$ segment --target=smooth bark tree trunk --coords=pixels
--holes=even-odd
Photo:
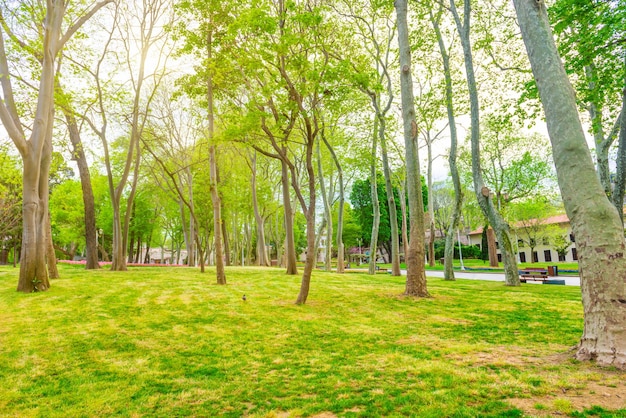
[[[587,107],[592,127],[592,131],[594,138],[597,168],[597,172],[604,189],[607,196],[611,196],[612,192],[611,187],[609,161],[609,151],[614,140],[614,136],[610,134],[607,137],[603,128],[603,105],[596,100],[591,99]],[[583,68],[587,79],[588,89],[592,92],[597,89],[597,71],[593,63],[590,63]]]
[[[338,171],[339,195],[336,241],[337,249],[337,273],[345,273],[345,251],[343,241],[343,214],[345,202],[345,188],[343,176],[343,171],[341,165],[333,148],[327,140],[322,131],[322,138],[330,153]]]
[[[579,118],[574,91],[566,74],[557,51],[544,2],[533,0],[514,0],[519,23],[544,110],[563,202],[574,232],[579,259],[582,299],[584,311],[584,330],[575,355],[580,360],[594,360],[599,364],[626,369],[626,260],[623,256],[626,252],[623,225],[615,208],[608,199],[598,178]]]
[[[47,248],[46,249],[46,261],[48,270],[49,278],[52,279],[56,279],[61,278],[57,266],[57,259],[53,243],[51,227],[50,213],[48,212],[46,219]],[[71,258],[73,260],[73,253]]]
[[[444,280],[455,280],[453,266],[455,235],[458,225],[462,208],[463,196],[458,169],[456,163],[458,138],[457,134],[453,98],[453,93],[450,60],[439,25],[438,18],[436,18],[430,12],[430,19],[436,34],[439,47],[443,63],[445,83],[446,105],[451,144],[448,159],[455,195],[454,203],[449,226],[446,232],[444,255]],[[439,15],[441,15],[441,8]]]
[[[190,253],[192,246],[191,242],[195,238],[192,236],[190,236],[190,232],[187,226],[187,220],[185,212],[185,204],[182,198],[180,198],[178,203],[179,205],[179,210],[183,234],[183,239],[187,253],[188,254]],[[185,264],[189,266],[189,258],[187,257]],[[178,253],[180,257],[180,248]]]
[[[376,274],[376,264],[378,244],[378,239],[380,220],[380,209],[378,197],[376,167],[377,144],[378,134],[378,125],[379,121],[377,116],[374,121],[374,132],[372,146],[372,158],[370,170],[371,200],[372,200],[373,220],[370,241],[370,255],[368,273],[371,275]]]
[[[382,158],[383,166],[383,172],[385,180],[385,186],[387,197],[387,201],[390,227],[391,231],[391,252],[392,276],[400,276],[399,241],[399,234],[397,216],[397,212],[391,177],[391,172],[388,159],[388,154],[385,127],[386,126],[385,119],[379,117],[379,135]]]
[[[464,1],[464,14],[462,23],[456,8],[455,1],[450,0],[450,6],[460,37],[464,53],[465,68],[470,101],[472,170],[475,193],[481,210],[494,229],[497,236],[504,266],[505,282],[507,286],[520,286],[519,276],[515,254],[509,226],[494,205],[491,193],[484,183],[480,158],[480,133],[479,108],[477,88],[474,72],[473,60],[470,37],[470,23],[471,1]]]
[[[98,255],[97,230],[95,210],[95,204],[89,169],[76,119],[70,112],[64,111],[69,133],[69,137],[72,145],[72,159],[76,161],[80,177],[84,210],[86,253],[86,269],[99,269]]]
[[[411,50],[409,40],[407,18],[407,0],[395,0],[395,6],[397,17],[397,24],[401,74],[400,73],[402,111],[405,148],[410,227],[409,248],[406,255],[407,275],[405,294],[410,296],[429,297],[425,272],[425,257],[424,240],[425,236],[424,221],[424,213],[417,141],[417,135],[418,131],[415,116],[413,88],[411,69]]]
[[[214,247],[215,245],[215,260],[217,284],[223,285],[226,284],[226,278],[224,264],[224,259],[222,235],[221,202],[217,189],[216,178],[217,161],[216,158],[215,146],[211,145],[209,149],[210,167],[210,173],[211,183],[210,188],[213,207]]]
[[[215,248],[215,260],[217,284],[226,285],[226,277],[224,265],[224,251],[223,247],[224,243],[222,234],[221,199],[218,189],[218,168],[216,154],[216,146],[213,142],[214,134],[214,96],[213,75],[209,70],[207,85],[208,118],[209,154],[210,176],[210,189],[213,212],[214,242]],[[210,62],[213,56],[212,51],[212,32],[209,30],[208,41],[208,58]]]
[[[257,265],[269,267],[270,265],[270,261],[267,252],[265,237],[265,232],[264,228],[265,220],[261,214],[259,209],[257,191],[256,192],[257,184],[256,152],[254,152],[251,157],[251,186],[252,202],[256,227],[256,259]]]
[[[307,250],[305,258],[305,265],[301,283],[300,291],[296,300],[296,304],[300,305],[305,303],[308,297],[312,271],[315,265],[315,238],[316,240],[315,225],[316,193],[316,184],[313,166],[313,147],[315,142],[315,138],[310,131],[311,127],[307,126],[308,130],[305,162],[308,176],[308,192],[309,196],[308,203],[308,207],[305,207],[301,194],[296,190],[300,200],[303,212],[305,213],[307,229],[306,235],[307,241]],[[292,168],[291,172],[292,176],[292,185],[295,187],[297,183],[297,179],[295,175],[295,170]]]
[[[427,133],[428,137],[427,144],[427,177],[428,197],[429,231],[428,254],[429,267],[435,267],[435,252],[434,248],[435,236],[435,224],[434,205],[432,195],[433,180],[432,171],[432,165],[433,161],[432,152],[432,143],[430,137],[430,133]]]
[[[287,163],[281,160],[281,168],[282,178],[281,178],[285,228],[285,252],[284,256],[286,260],[286,274],[290,275],[294,275],[298,274],[297,265],[297,259],[295,246],[294,229],[294,224],[293,211],[291,202],[289,180],[289,175]]]
[[[228,235],[228,231],[226,226],[226,222],[222,221],[222,236],[224,244],[224,258],[225,266],[231,266],[231,258],[232,260],[231,249],[230,240]],[[223,206],[220,209],[220,214],[223,213]],[[222,202],[221,197],[220,198],[220,202]],[[236,249],[236,242],[234,245]]]
[[[400,203],[402,218],[402,224],[401,228],[402,236],[402,246],[404,255],[406,261],[406,255],[407,255],[409,239],[408,238],[408,223],[406,199],[406,179],[402,179],[401,183],[401,187],[399,187],[399,193]]]
[[[622,105],[619,122],[619,138],[616,173],[616,178],[615,187],[613,195],[613,202],[623,223],[624,198],[626,183],[626,54],[624,60],[624,87],[622,93]]]
[[[195,202],[193,188],[193,177],[190,168],[186,167],[184,172],[186,177],[187,192],[188,198],[188,209],[190,212],[188,226],[187,257],[187,265],[191,267],[196,265],[196,250],[198,239],[197,223],[194,216],[195,212]]]
[[[326,271],[331,271],[332,251],[332,237],[333,233],[332,226],[332,213],[330,203],[331,196],[327,192],[324,177],[322,162],[321,145],[320,146],[321,139],[318,139],[317,144],[317,159],[320,190],[324,207],[324,215],[326,219],[326,244],[325,259],[324,259]],[[316,243],[316,248],[318,248]]]
[[[48,290],[50,286],[48,272],[45,259],[46,251],[47,236],[45,219],[47,215],[46,197],[41,189],[41,184],[39,180],[41,167],[40,159],[36,158],[35,152],[23,159],[23,208],[22,212],[23,220],[22,246],[20,262],[20,275],[17,290],[26,293]],[[45,188],[47,194],[47,184]]]
[[[494,231],[492,227],[487,227],[486,235],[487,239],[488,248],[489,262],[490,267],[498,267],[499,265],[497,255],[496,236]]]

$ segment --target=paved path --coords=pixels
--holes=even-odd
[[[455,278],[462,279],[497,281],[504,282],[505,278],[504,273],[478,272],[459,271],[455,270]],[[571,286],[580,286],[580,277],[563,276],[559,276],[554,278],[565,280],[565,284]],[[444,278],[444,271],[434,271],[426,270],[426,277],[433,277]],[[541,284],[541,282],[528,282],[528,284]],[[406,275],[406,271],[404,269],[401,274]]]

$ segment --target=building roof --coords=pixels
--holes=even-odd
[[[560,224],[569,224],[569,217],[565,214],[561,214],[559,215],[551,216],[541,221],[541,224],[547,225]],[[483,226],[477,229],[468,233],[468,235],[473,235],[482,234],[483,230]],[[522,222],[518,222],[511,226],[514,228],[519,228],[523,226]],[[535,221],[534,219],[531,221]]]

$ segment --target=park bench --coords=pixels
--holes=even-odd
[[[559,284],[564,285],[566,280],[552,279],[548,279],[548,276],[554,275],[553,268],[543,269],[545,268],[534,268],[530,267],[520,270],[519,271],[519,281],[525,284],[529,280],[540,282],[544,284]]]
[[[547,269],[541,268],[528,268],[519,270],[520,282],[525,283],[529,280],[545,282],[548,278],[548,273]]]

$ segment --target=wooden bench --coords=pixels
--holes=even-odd
[[[548,273],[547,269],[541,268],[528,268],[519,270],[520,282],[525,283],[529,280],[536,281],[540,281],[545,282],[548,278]]]

